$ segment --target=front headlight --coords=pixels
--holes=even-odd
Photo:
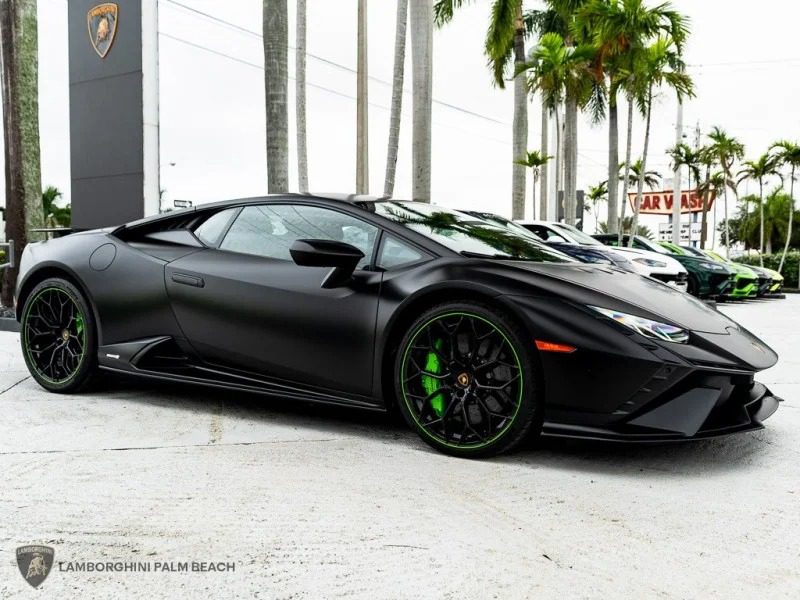
[[[689,339],[689,335],[687,331],[676,326],[613,310],[589,305],[588,307],[602,315],[615,321],[648,338],[677,343],[687,343]]]
[[[667,267],[667,263],[662,262],[655,260],[647,258],[643,258],[634,258],[633,261],[646,266],[653,268],[663,268]]]

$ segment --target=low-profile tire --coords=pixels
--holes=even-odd
[[[97,333],[91,309],[80,291],[69,281],[59,278],[49,278],[36,285],[27,298],[22,309],[20,336],[24,359],[31,375],[40,385],[49,391],[59,393],[73,393],[86,387],[96,373]]]
[[[455,456],[476,458],[492,456],[511,450],[529,435],[538,435],[542,425],[541,372],[533,344],[523,327],[502,311],[479,302],[448,302],[436,306],[420,315],[410,326],[399,345],[394,368],[394,380],[398,407],[406,421],[427,443],[438,450]]]
[[[687,293],[698,298],[700,297],[699,290],[699,285],[697,280],[694,275],[690,275],[687,280]]]

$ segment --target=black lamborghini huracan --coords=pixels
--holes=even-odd
[[[381,410],[397,407],[411,427],[436,449],[460,456],[485,456],[511,449],[526,436],[543,433],[617,440],[664,441],[712,436],[755,429],[776,410],[779,400],[753,378],[756,372],[774,365],[778,356],[755,336],[705,304],[654,280],[608,266],[582,264],[532,239],[459,212],[427,204],[351,196],[288,195],[208,204],[123,225],[28,245],[23,255],[16,297],[24,358],[34,378],[48,390],[65,393],[79,390],[100,370]]]

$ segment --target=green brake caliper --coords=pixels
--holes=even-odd
[[[80,336],[82,337],[84,329],[84,323],[82,315],[81,316],[80,312],[76,318],[76,333]]]
[[[427,354],[424,371],[437,375],[441,374],[442,365],[436,352],[431,351]],[[429,396],[438,390],[440,386],[440,380],[432,376],[423,374],[421,378],[422,385],[428,396]],[[441,417],[444,409],[444,394],[440,392],[431,398],[430,402],[433,410],[438,417]],[[443,343],[443,339],[437,339],[434,343],[434,347],[437,351],[441,350]]]

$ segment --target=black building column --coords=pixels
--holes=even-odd
[[[99,4],[96,0],[70,0],[68,5],[71,180],[72,222],[75,229],[86,229],[119,224],[156,213],[159,209],[158,21],[157,0],[121,0]]]

